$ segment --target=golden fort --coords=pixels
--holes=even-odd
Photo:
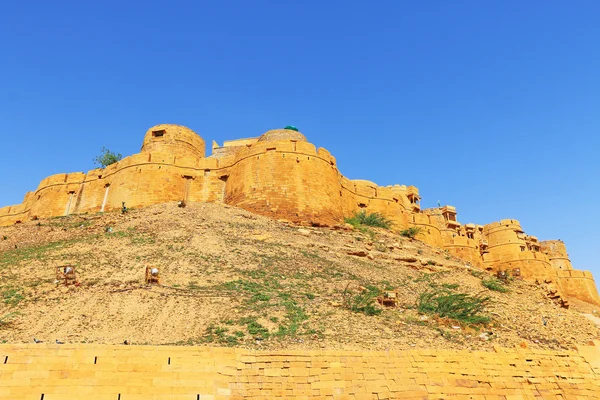
[[[62,341],[55,339],[61,325],[28,343],[10,339],[10,328],[3,327],[7,339],[0,342],[0,399],[22,400],[168,400],[293,399],[309,400],[438,399],[500,400],[535,399],[600,399],[600,342],[596,330],[585,339],[555,349],[550,341],[541,344],[528,332],[518,334],[525,340],[508,348],[486,342],[489,332],[477,332],[467,347],[455,349],[420,347],[373,349],[369,347],[382,338],[382,318],[369,320],[368,327],[359,325],[349,311],[337,319],[326,313],[327,324],[353,328],[361,338],[342,348],[320,346],[316,338],[311,348],[225,347],[159,341],[169,331],[169,317],[185,324],[209,314],[204,308],[232,307],[237,298],[222,297],[218,300],[190,295],[174,298],[138,285],[136,295],[126,287],[88,283],[78,288],[67,283],[67,267],[74,274],[74,266],[55,266],[51,261],[31,259],[14,265],[38,276],[64,272],[64,285],[57,279],[48,292],[53,296],[45,310],[55,318],[61,313],[69,313],[63,325],[88,332],[118,317],[123,306],[138,304],[149,310],[122,323],[138,331],[154,329],[157,343],[105,340],[89,343],[76,333]],[[184,126],[165,124],[148,129],[140,151],[100,170],[53,175],[43,180],[35,191],[26,194],[22,204],[0,208],[0,224],[5,230],[5,254],[21,250],[10,236],[45,229],[55,234],[63,232],[33,221],[54,217],[126,219],[135,215],[117,213],[123,208],[164,207],[201,219],[205,208],[246,214],[238,218],[262,219],[295,232],[330,232],[333,236],[356,235],[343,221],[357,212],[379,213],[392,221],[395,232],[419,227],[418,242],[405,240],[448,259],[457,257],[452,272],[463,267],[472,272],[477,268],[496,274],[508,273],[550,288],[567,305],[569,299],[579,299],[592,307],[600,305],[600,299],[591,273],[573,269],[562,240],[541,241],[525,233],[518,220],[508,219],[483,225],[458,223],[455,206],[421,209],[419,191],[415,186],[398,185],[382,187],[365,180],[350,180],[342,175],[331,153],[308,142],[304,135],[293,129],[276,129],[255,137],[212,144],[212,154],[207,157],[203,138]],[[552,325],[578,336],[561,313],[576,314],[543,297],[533,283],[516,281],[527,289],[513,295],[533,297],[526,314],[545,307],[552,310]],[[509,318],[517,310],[507,309],[504,330],[519,331],[521,322],[545,330],[547,321],[538,313],[519,320]],[[407,322],[389,320],[399,325],[394,337],[418,336]],[[160,287],[158,269],[145,265],[145,283]],[[41,302],[31,302],[29,325],[39,325],[35,314]],[[202,243],[214,226],[210,223],[197,239]],[[224,204],[195,204],[182,211],[174,202]],[[140,268],[141,262],[127,260],[129,272]],[[125,267],[116,262],[108,278]],[[0,277],[8,282],[10,271],[3,269]],[[301,249],[312,244],[302,235]],[[351,253],[343,253],[342,262],[347,263]],[[89,262],[88,273],[97,267]]]
[[[172,201],[223,203],[276,219],[316,226],[330,226],[343,223],[344,218],[359,210],[381,213],[393,222],[395,231],[414,226],[421,228],[418,239],[433,246],[443,249],[475,266],[493,271],[518,271],[524,279],[552,282],[563,298],[573,297],[600,306],[600,299],[591,272],[573,269],[563,242],[558,240],[538,241],[537,237],[526,234],[517,220],[508,219],[483,225],[458,223],[456,208],[450,205],[421,210],[419,191],[415,186],[398,185],[382,187],[370,181],[346,179],[338,169],[335,158],[324,148],[316,148],[300,132],[290,129],[270,130],[258,137],[227,141],[221,146],[213,142],[211,156],[206,156],[205,141],[191,129],[178,125],[165,124],[152,127],[145,134],[141,151],[105,168],[82,172],[53,175],[43,180],[35,191],[27,193],[22,204],[0,208],[0,227],[46,217],[119,210],[124,202],[129,207],[140,207]]]

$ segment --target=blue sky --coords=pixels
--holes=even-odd
[[[575,267],[592,271],[600,280],[600,263],[596,254],[600,222],[598,140],[600,125],[600,3],[596,1],[429,1],[231,1],[108,2],[46,1],[1,2],[0,9],[0,116],[3,132],[0,162],[0,206],[20,203],[25,192],[35,190],[40,180],[54,173],[86,171],[94,167],[92,160],[103,145],[126,156],[139,152],[144,132],[155,123],[185,124],[209,142],[256,136],[269,129],[295,124],[313,143],[332,151],[344,176],[371,180],[381,185],[407,184],[419,187],[423,206],[435,206],[438,200],[457,207],[460,222],[486,223],[505,218],[519,219],[527,233],[546,239],[564,239]]]

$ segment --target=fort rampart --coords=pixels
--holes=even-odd
[[[536,237],[526,235],[517,220],[504,220],[486,225],[464,224],[458,223],[456,209],[450,205],[421,211],[419,191],[413,186],[398,185],[383,187],[367,180],[351,180],[343,176],[337,168],[336,160],[326,149],[314,147],[299,131],[286,129],[270,130],[259,137],[228,141],[221,147],[213,142],[211,155],[206,158],[205,141],[193,131],[183,126],[165,124],[152,127],[145,134],[141,151],[105,168],[82,172],[53,175],[43,180],[35,191],[26,194],[22,204],[0,208],[0,226],[15,224],[30,220],[74,214],[114,211],[120,209],[124,203],[131,208],[172,201],[205,202],[218,202],[240,207],[276,219],[319,226],[330,226],[343,223],[344,219],[357,211],[378,212],[390,219],[398,231],[414,226],[420,228],[418,239],[440,248],[478,267],[494,271],[518,271],[522,277],[553,283],[563,296],[574,297],[598,305],[600,301],[591,273],[573,270],[563,242],[557,241],[538,242]]]

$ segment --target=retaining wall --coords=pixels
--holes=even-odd
[[[498,349],[494,352],[442,351],[426,350],[374,352],[328,351],[255,351],[240,349],[198,347],[78,345],[0,345],[0,399],[55,400],[132,400],[165,399],[177,400],[260,399],[447,399],[600,399],[600,347],[584,346],[577,351],[510,350]]]

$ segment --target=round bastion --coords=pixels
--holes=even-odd
[[[271,142],[285,140],[291,140],[296,141],[307,142],[306,137],[301,133],[297,131],[289,129],[277,129],[273,130],[270,130],[266,132],[259,137],[258,142]]]
[[[169,124],[161,124],[152,127],[146,132],[141,150],[142,153],[150,153],[155,152],[166,153],[170,153],[176,156],[182,156],[198,158],[205,158],[205,141],[194,131],[184,126]]]

